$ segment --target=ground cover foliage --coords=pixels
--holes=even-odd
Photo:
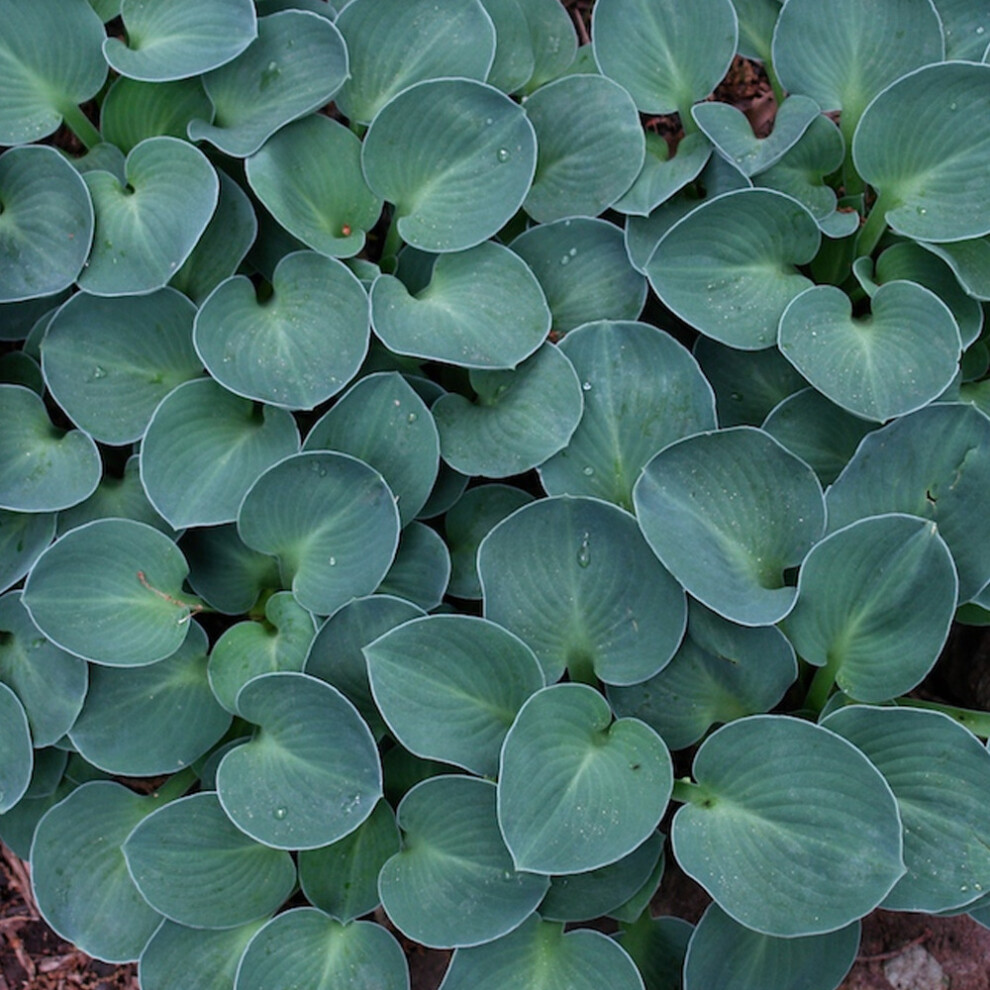
[[[983,327],[990,254],[990,16],[972,1],[596,0],[586,44],[558,0],[353,0],[338,11],[322,0],[0,0],[0,536],[0,838],[31,863],[34,896],[47,922],[86,953],[109,962],[138,961],[143,990],[408,987],[407,963],[390,926],[421,946],[455,950],[441,988],[834,990],[857,954],[860,919],[876,908],[990,919],[990,716],[906,697],[932,671],[954,621],[984,624],[990,615],[990,398]],[[710,97],[737,53],[764,63],[779,104],[772,132],[757,137],[743,113]],[[715,899],[697,926],[648,911],[669,855]],[[684,134],[668,142],[658,126],[676,113]],[[583,923],[614,918],[614,937]]]

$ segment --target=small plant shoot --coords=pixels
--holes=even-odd
[[[990,624],[990,181],[990,17],[972,0],[37,0],[0,0],[0,840],[29,864],[39,913],[56,933],[99,961],[136,965],[141,990],[835,990],[855,961],[863,918],[877,909],[990,918],[990,710],[942,677],[948,646]],[[650,910],[672,863],[700,884],[711,902],[697,925]],[[428,949],[450,957],[434,984],[410,983],[410,958]],[[762,117],[735,97],[740,66],[764,88]]]

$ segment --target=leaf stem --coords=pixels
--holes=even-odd
[[[856,245],[856,257],[866,257],[870,256],[880,240],[887,227],[886,220],[886,214],[893,204],[882,192],[875,201],[865,222],[859,233]]]
[[[155,792],[150,795],[157,804],[164,805],[184,795],[199,778],[195,771],[191,768],[187,768],[169,777]]]
[[[819,668],[815,673],[805,699],[804,708],[817,714],[821,712],[829,698],[835,684],[835,680],[839,667],[838,657],[830,654],[825,665]]]
[[[59,108],[65,122],[68,127],[85,146],[89,150],[103,141],[100,133],[77,105],[70,103]]]
[[[765,58],[763,64],[775,98],[778,109],[787,97],[773,67],[772,63],[769,58]]]
[[[941,712],[949,716],[971,731],[974,735],[984,738],[990,738],[990,712],[961,708],[923,699],[907,698],[898,698],[895,703],[899,706],[919,708]]]
[[[674,781],[671,800],[683,803],[699,804],[710,803],[710,799],[705,788],[687,778],[681,778]]]
[[[404,242],[398,230],[399,214],[393,214],[389,228],[386,235],[379,264],[382,270],[389,273],[394,272],[398,253]]]

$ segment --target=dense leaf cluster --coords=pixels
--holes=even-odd
[[[97,958],[139,961],[143,990],[403,989],[410,978],[393,927],[422,946],[456,949],[442,989],[833,990],[856,955],[860,919],[876,907],[990,918],[989,716],[904,698],[933,669],[953,622],[990,618],[990,419],[984,315],[990,295],[990,15],[972,0],[596,0],[588,45],[558,0],[253,0],[249,0],[0,0],[0,613],[0,837],[30,861],[38,907],[55,930]],[[737,53],[764,63],[779,105],[772,133],[758,138],[738,108],[709,99]],[[698,926],[649,914],[668,854],[715,899]],[[658,118],[676,113],[684,134],[662,138]],[[580,923],[613,917],[613,938]]]

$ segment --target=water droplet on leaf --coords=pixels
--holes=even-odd
[[[511,156],[509,150],[502,148],[497,151],[497,160],[501,163],[507,162]]]
[[[593,476],[595,472],[593,466],[586,466],[582,472],[585,476],[589,477]]]
[[[589,566],[590,562],[590,542],[589,533],[584,533],[577,555],[577,561],[580,567],[585,568]]]
[[[91,380],[97,380],[101,379],[105,377],[107,373],[105,369],[99,366],[95,366],[92,371],[90,376]]]
[[[273,812],[273,817],[277,820],[283,820],[287,815],[287,809],[284,807],[277,807]]]
[[[418,418],[417,414],[414,412],[410,412],[407,417],[407,422],[411,424],[416,422]]]
[[[590,382],[586,381],[582,383],[582,390],[586,392],[591,390],[592,386]]]

